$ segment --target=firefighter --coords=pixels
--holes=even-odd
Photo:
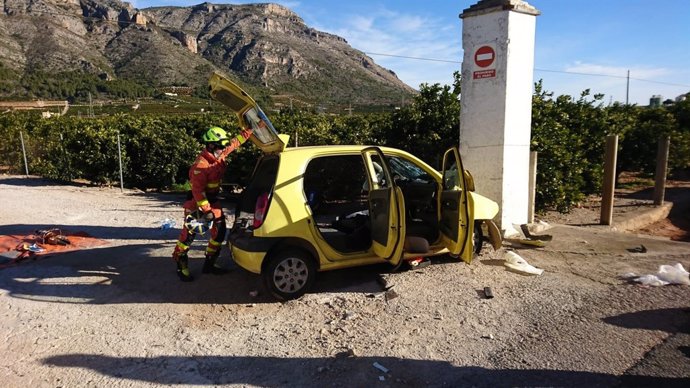
[[[221,180],[224,175],[227,165],[227,156],[245,142],[252,135],[252,130],[242,130],[240,134],[232,139],[228,138],[227,132],[219,127],[210,127],[202,136],[204,148],[190,168],[189,177],[191,184],[191,194],[183,205],[185,217],[196,211],[200,211],[206,221],[214,221],[211,228],[202,273],[223,274],[229,271],[216,264],[225,235],[226,229],[226,220],[218,196],[221,185]],[[193,280],[188,265],[188,251],[196,236],[195,232],[183,227],[175,248],[173,254],[177,267],[177,273],[181,281],[188,282]]]

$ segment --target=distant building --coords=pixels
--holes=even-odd
[[[660,95],[653,95],[650,99],[649,107],[659,107],[662,105],[663,97]]]
[[[5,113],[14,110],[50,109],[51,107],[62,108],[61,111],[57,112],[44,111],[41,113],[43,118],[49,118],[55,116],[60,116],[66,114],[70,106],[68,101],[48,101],[39,100],[35,101],[16,101],[0,102],[0,111],[5,110]]]
[[[169,86],[167,87],[163,87],[159,88],[159,90],[167,95],[171,94],[176,95],[192,95],[193,91],[193,87],[179,86]]]

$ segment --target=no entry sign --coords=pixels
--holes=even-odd
[[[489,46],[485,45],[477,49],[474,56],[474,60],[476,65],[482,68],[488,67],[492,65],[495,59],[495,52],[493,48]]]
[[[496,66],[495,68],[496,53],[492,43],[480,46],[474,53],[474,62],[476,66],[473,72],[473,79],[496,78]]]

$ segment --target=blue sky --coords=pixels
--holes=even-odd
[[[652,95],[662,95],[665,100],[690,91],[690,2],[682,0],[531,0],[527,2],[541,11],[537,19],[534,80],[543,79],[545,89],[558,95],[565,94],[577,97],[585,89],[605,94],[605,102],[626,100],[626,74],[630,71],[629,102],[647,106]],[[421,83],[452,84],[452,73],[460,68],[462,57],[462,21],[457,15],[478,1],[419,0],[284,0],[276,0],[302,17],[308,26],[343,37],[356,49],[366,52],[380,65],[394,71],[402,81],[417,89]],[[197,4],[202,1],[172,0],[138,0],[131,3],[138,8],[166,5],[183,6]],[[424,60],[401,58],[396,56],[432,59]],[[234,3],[253,3],[257,1],[235,1]]]

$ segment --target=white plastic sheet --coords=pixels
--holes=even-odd
[[[658,270],[657,274],[650,274],[639,276],[634,275],[632,279],[634,281],[649,286],[662,286],[671,284],[690,285],[690,273],[683,267],[681,263],[677,263],[674,265],[661,265]]]
[[[543,269],[539,269],[531,265],[523,258],[514,252],[510,251],[507,251],[505,257],[505,261],[504,265],[508,268],[518,272],[534,275],[540,275],[543,273]]]

